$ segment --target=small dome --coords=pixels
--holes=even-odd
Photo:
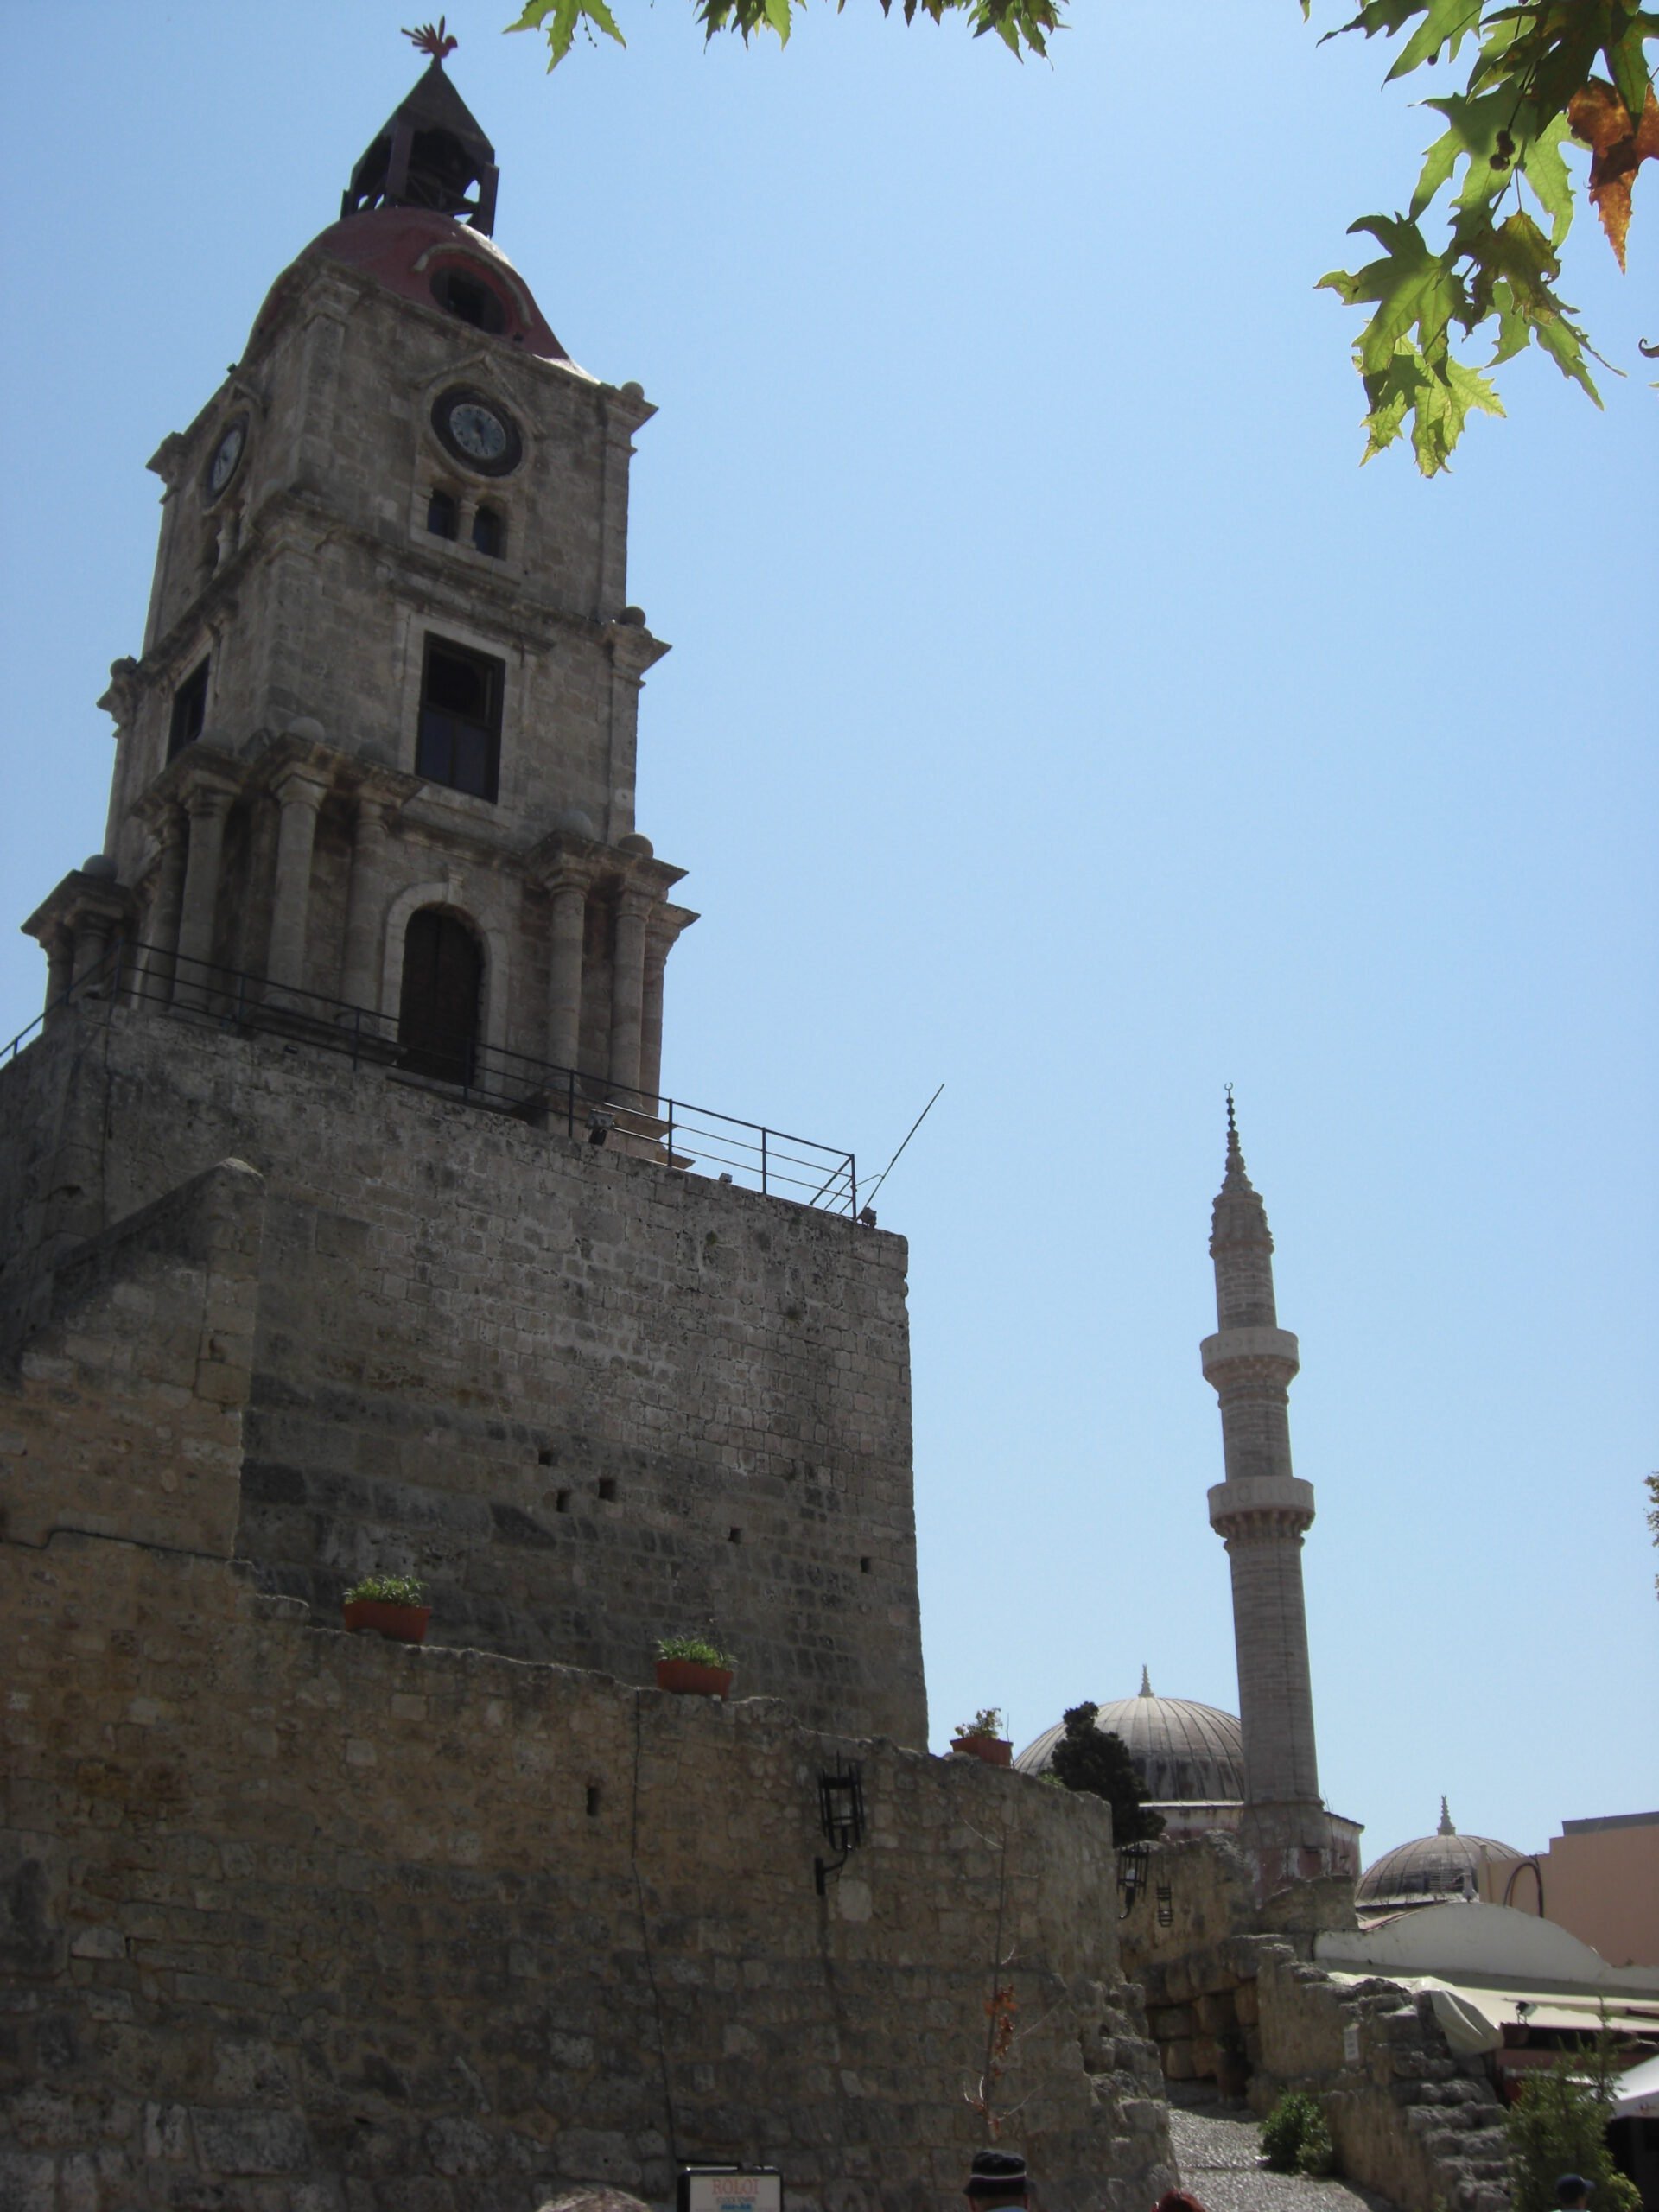
[[[1436,1834],[1407,1842],[1383,1854],[1363,1872],[1356,1891],[1356,1904],[1363,1908],[1422,1904],[1479,1894],[1478,1870],[1483,1861],[1516,1862],[1525,1855],[1511,1846],[1486,1837],[1459,1834],[1450,1818],[1446,1799],[1442,1797],[1440,1825]]]
[[[482,232],[433,210],[385,206],[344,218],[320,233],[276,281],[259,311],[250,340],[251,351],[266,324],[281,308],[317,261],[326,259],[360,270],[398,295],[453,315],[491,337],[537,357],[562,361],[569,358],[545,321],[526,284],[503,252]]]
[[[1241,1724],[1237,1717],[1201,1703],[1154,1695],[1144,1669],[1140,1694],[1099,1706],[1095,1726],[1103,1732],[1116,1733],[1126,1745],[1139,1780],[1153,1802],[1242,1802],[1245,1795]],[[1020,1753],[1014,1764],[1021,1771],[1039,1775],[1051,1766],[1053,1750],[1065,1733],[1063,1721],[1048,1729]]]

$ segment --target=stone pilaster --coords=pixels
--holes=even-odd
[[[350,1007],[377,1010],[380,947],[378,943],[381,909],[384,903],[389,807],[386,800],[371,791],[364,791],[356,801],[340,995]]]
[[[187,828],[185,814],[178,804],[167,801],[155,810],[151,824],[158,851],[150,877],[143,929],[143,945],[139,955],[137,988],[141,999],[166,999],[170,995],[180,932],[185,872]]]
[[[309,911],[312,866],[318,816],[328,787],[323,779],[296,766],[285,768],[273,786],[280,810],[275,885],[266,968],[268,982],[278,990],[300,990],[304,984],[307,926]]]
[[[224,830],[234,792],[218,779],[204,774],[188,784],[183,801],[189,824],[174,993],[175,1003],[201,1005],[210,994],[204,967],[213,960],[216,913],[222,868]]]

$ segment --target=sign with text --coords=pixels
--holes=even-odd
[[[708,2166],[681,2169],[677,2183],[677,2212],[782,2212],[784,2188],[779,2169]]]

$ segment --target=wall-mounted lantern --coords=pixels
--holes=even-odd
[[[825,1895],[828,1878],[840,1873],[851,1851],[861,1845],[864,1839],[865,1815],[861,1764],[838,1760],[833,1770],[819,1770],[818,1790],[821,1829],[831,1849],[839,1854],[832,1863],[815,1857],[815,1881],[818,1895]]]
[[[1147,1887],[1149,1859],[1147,1845],[1143,1841],[1121,1847],[1116,1853],[1116,1882],[1121,1898],[1120,1919],[1127,1917]]]

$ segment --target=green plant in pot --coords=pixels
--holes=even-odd
[[[425,1585],[412,1576],[374,1574],[363,1578],[343,1594],[344,1625],[348,1633],[373,1631],[390,1640],[419,1644],[425,1639],[432,1609],[425,1603]]]
[[[710,1635],[667,1636],[657,1643],[656,1678],[658,1688],[675,1693],[724,1698],[729,1691],[736,1662],[734,1656],[721,1648]]]
[[[1007,1768],[1012,1763],[1013,1743],[1002,1734],[1004,1724],[1001,1708],[982,1708],[969,1721],[957,1725],[953,1732],[952,1753],[972,1757],[989,1764]]]

